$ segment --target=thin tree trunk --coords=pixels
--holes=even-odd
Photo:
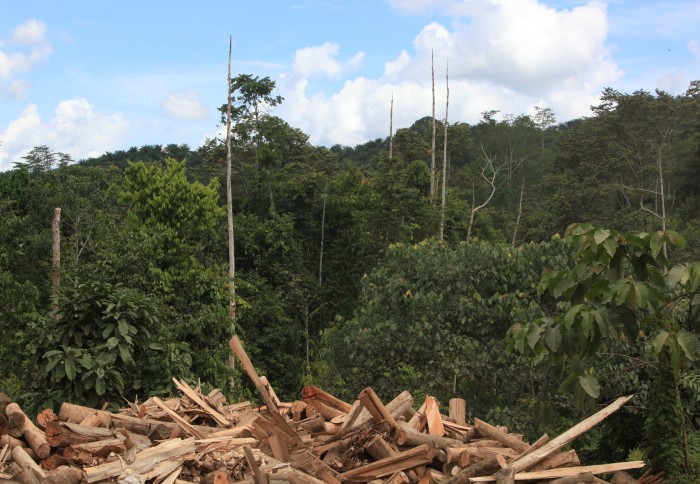
[[[432,134],[431,157],[430,186],[430,201],[431,205],[436,205],[436,192],[437,194],[436,185],[436,127],[435,104],[435,85],[434,62],[434,55],[431,50],[431,61],[432,83]]]
[[[389,158],[392,159],[393,157],[393,100],[393,92],[392,92],[390,108],[390,125],[389,148]],[[324,210],[325,208],[325,200],[324,202]]]
[[[318,284],[319,290],[322,286],[323,264],[324,246],[325,224],[326,209],[328,193],[328,180],[326,180],[324,191],[321,226],[321,235],[320,246],[319,265]]]
[[[53,311],[57,309],[56,300],[59,292],[60,284],[60,259],[61,253],[60,242],[60,230],[61,208],[57,207],[54,210],[52,225],[52,301],[53,299],[52,307]]]
[[[522,206],[525,180],[523,176],[523,179],[521,185],[518,212],[514,230],[513,235],[511,246],[514,248],[516,245],[516,240],[522,213]]]
[[[226,138],[227,152],[227,177],[226,181],[227,203],[228,246],[229,269],[228,273],[229,293],[229,313],[232,335],[236,335],[236,304],[235,281],[235,264],[234,231],[232,201],[232,145],[231,135],[232,123],[231,107],[232,101],[231,66],[232,36],[230,36],[228,67],[228,91],[227,114],[227,134]],[[232,354],[229,357],[229,367],[234,368],[235,364],[235,359]]]
[[[446,70],[446,109],[445,113],[444,136],[443,158],[442,173],[441,213],[440,230],[439,236],[441,241],[444,241],[445,209],[446,211],[446,174],[447,160],[448,122],[449,94],[449,68],[447,65]]]

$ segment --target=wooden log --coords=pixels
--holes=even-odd
[[[449,417],[454,420],[457,424],[466,425],[466,400],[459,398],[453,398],[449,400]]]
[[[557,479],[557,478],[577,475],[582,473],[601,474],[613,473],[618,471],[642,468],[646,465],[644,461],[634,461],[630,462],[626,462],[574,467],[551,469],[547,470],[515,473],[515,481],[533,480]],[[480,476],[471,478],[471,482],[493,482],[496,480],[494,476]]]
[[[495,457],[491,458],[482,460],[461,470],[451,477],[441,483],[444,484],[466,484],[472,481],[474,477],[495,472],[501,467]]]
[[[424,415],[426,403],[424,402],[415,413],[408,422],[408,424],[417,430],[419,430],[421,417],[422,418]]]
[[[413,396],[407,391],[403,391],[392,400],[386,404],[386,408],[393,418],[397,419],[408,411],[412,406],[414,402]]]
[[[361,391],[358,397],[362,404],[369,412],[377,423],[385,421],[393,428],[397,428],[397,423],[376,394],[372,388],[368,387]]]
[[[6,410],[8,421],[8,434],[15,437],[23,436],[25,440],[40,459],[46,459],[50,454],[50,447],[43,432],[35,426],[31,420],[26,416],[18,404],[13,402],[6,405]],[[18,431],[20,435],[15,435]]]
[[[181,427],[186,431],[196,438],[201,439],[205,438],[206,434],[197,429],[175,412],[163,402],[160,398],[156,397],[152,397],[152,400]]]
[[[297,442],[301,444],[301,439],[278,411],[273,400],[262,382],[241,343],[238,336],[234,335],[229,342],[231,348],[237,356],[249,377],[253,382],[260,395],[267,406],[267,409],[280,429]]]
[[[319,416],[314,418],[305,420],[300,422],[299,426],[303,429],[307,431],[312,433],[316,433],[325,431],[325,419],[321,416]]]
[[[302,450],[294,453],[290,456],[290,460],[295,468],[301,469],[323,481],[332,484],[340,484],[338,473],[307,450]]]
[[[279,435],[273,435],[268,437],[267,441],[271,448],[273,455],[275,459],[281,462],[289,462],[290,458],[289,454],[289,450],[285,439]]]
[[[158,445],[144,450],[137,454],[133,462],[126,465],[124,461],[120,460],[106,463],[84,469],[87,482],[91,483],[98,481],[117,477],[128,470],[135,473],[143,473],[155,467],[160,461],[189,454],[195,452],[195,438],[190,438],[183,440],[178,438],[165,441]]]
[[[619,398],[605,408],[576,425],[557,437],[553,439],[539,449],[527,455],[513,464],[516,474],[528,469],[551,455],[591,428],[597,425],[610,415],[615,412],[631,399],[632,395]]]
[[[117,438],[115,432],[111,430],[97,427],[89,427],[78,424],[74,424],[67,422],[49,421],[45,432],[46,440],[51,447],[64,447],[68,445],[80,444],[101,440]]]
[[[556,453],[541,461],[531,468],[534,470],[544,470],[562,467],[571,467],[580,465],[579,459],[575,450],[573,449],[569,451]]]
[[[435,456],[435,452],[429,445],[425,444],[414,448],[380,460],[351,470],[340,474],[341,480],[355,482],[368,482],[394,473],[400,471],[405,471],[413,468],[417,466],[430,463]]]
[[[549,438],[547,434],[543,434],[535,443],[532,444],[526,449],[519,454],[512,462],[516,461],[531,453],[536,450],[540,448],[548,442],[549,442]]]
[[[0,448],[4,448],[7,445],[10,449],[18,446],[21,447],[25,447],[26,443],[22,440],[11,436],[7,434],[0,436]]]
[[[46,475],[46,473],[27,453],[22,447],[17,446],[12,449],[11,454],[13,461],[19,465],[24,470],[39,481],[43,479]]]
[[[548,484],[570,484],[589,483],[593,483],[595,478],[593,474],[589,472],[581,473],[573,476],[569,476],[558,478],[553,480]]]
[[[437,399],[431,396],[427,396],[425,402],[425,413],[428,429],[428,433],[432,435],[441,436],[445,436],[445,430],[442,421],[442,417],[440,413]]]
[[[219,469],[205,475],[202,481],[201,480],[202,484],[229,484],[232,482],[229,475],[227,471],[223,469]]]
[[[48,472],[62,466],[70,465],[70,462],[60,454],[54,453],[48,457],[40,461],[40,466]]]
[[[475,427],[478,431],[481,434],[492,439],[497,440],[504,445],[513,449],[520,453],[528,449],[529,444],[477,418],[474,419]]]
[[[252,450],[249,445],[244,445],[243,449],[247,464],[251,471],[254,477],[255,484],[263,484],[263,478],[259,468]]]
[[[108,439],[79,444],[69,445],[63,449],[63,456],[70,459],[75,455],[81,452],[87,452],[95,456],[105,458],[111,453],[120,454],[133,447],[133,445],[127,448],[125,444],[126,440],[119,438],[112,438]]]
[[[7,422],[8,424],[7,416],[4,414],[0,414],[0,436],[3,435],[7,434]]]
[[[398,471],[385,481],[385,484],[409,484],[411,481],[407,474],[402,471]]]
[[[400,422],[397,434],[397,443],[401,446],[416,446],[424,444],[428,444],[441,449],[445,449],[449,447],[458,447],[464,445],[461,441],[435,435],[420,433],[407,423]]]
[[[213,418],[216,423],[222,426],[227,427],[232,424],[228,419],[228,418],[216,410],[212,408],[183,380],[178,380],[173,377],[173,381],[180,391],[191,400],[198,405],[209,415]]]
[[[397,453],[397,452],[382,436],[378,434],[373,437],[364,447],[365,452],[371,456],[375,461],[383,459],[388,457]]]
[[[319,401],[346,414],[350,412],[352,405],[345,402],[319,388],[312,385],[307,385],[302,389],[301,396],[304,400],[310,399]]]

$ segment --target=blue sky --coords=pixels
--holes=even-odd
[[[272,77],[285,102],[273,112],[311,136],[311,143],[328,146],[338,143],[351,146],[388,134],[389,105],[394,96],[394,127],[404,127],[431,112],[430,57],[434,52],[438,117],[444,117],[445,70],[449,64],[450,96],[450,121],[477,122],[483,111],[495,109],[504,114],[533,113],[536,105],[550,107],[561,121],[587,115],[605,86],[628,92],[658,88],[681,95],[692,80],[700,79],[700,0],[599,1],[533,0],[344,0],[211,1],[193,2],[149,0],[94,1],[0,0],[0,170],[10,169],[31,147],[44,144],[78,158],[146,144],[188,143],[193,149],[220,130],[216,107],[225,102],[228,38],[233,35],[233,72]]]

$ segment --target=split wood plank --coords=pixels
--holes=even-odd
[[[195,403],[197,404],[219,424],[224,427],[228,427],[232,424],[223,414],[212,408],[183,380],[178,380],[173,377],[173,381],[179,390]]]
[[[603,409],[579,423],[550,441],[538,449],[519,460],[513,463],[513,468],[517,474],[533,466],[554,453],[593,427],[597,425],[610,415],[618,410],[633,397],[631,396],[624,396],[619,398]]]
[[[196,438],[201,440],[205,438],[205,434],[200,431],[194,427],[188,422],[181,417],[174,411],[163,402],[160,398],[156,397],[152,397],[153,402],[159,407],[174,420],[177,424]]]
[[[345,481],[360,482],[366,482],[409,469],[431,462],[436,454],[433,448],[426,444],[419,446],[360,467],[355,468],[340,475],[341,479]]]
[[[91,483],[116,477],[128,471],[135,473],[144,473],[149,471],[155,467],[161,461],[193,453],[195,452],[195,438],[191,437],[184,440],[179,438],[167,440],[158,445],[144,450],[137,454],[135,460],[128,465],[122,460],[114,461],[86,468],[84,470],[87,482]]]
[[[553,479],[585,473],[598,474],[604,474],[627,470],[642,468],[646,465],[644,461],[633,461],[631,462],[626,462],[596,465],[558,468],[540,471],[520,472],[515,474],[515,481],[536,480]],[[470,482],[496,482],[496,477],[494,476],[471,477]]]
[[[445,430],[442,421],[442,417],[440,413],[437,399],[432,396],[427,396],[425,402],[425,413],[428,429],[428,433],[432,435],[441,436],[445,436]]]
[[[249,377],[251,379],[266,405],[268,411],[282,431],[291,437],[296,441],[301,443],[301,439],[281,414],[277,410],[275,404],[261,380],[243,347],[238,336],[234,335],[229,342],[231,348],[237,356]]]

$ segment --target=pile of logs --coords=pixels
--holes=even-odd
[[[554,439],[545,435],[531,444],[504,428],[477,419],[467,424],[463,399],[449,401],[449,415],[441,415],[437,400],[429,395],[416,411],[412,396],[406,391],[384,404],[370,387],[363,390],[352,405],[313,386],[304,387],[300,401],[281,403],[265,378],[258,375],[236,336],[229,343],[258,390],[264,406],[256,407],[247,402],[229,404],[218,389],[206,395],[182,381],[173,380],[183,396],[164,400],[154,396],[140,404],[135,403],[116,413],[64,403],[56,415],[50,408],[41,412],[33,422],[16,403],[0,404],[0,482],[47,483],[118,482],[124,484],[148,483],[230,483],[234,482],[275,483],[443,483],[539,481],[554,483],[605,482],[594,476],[644,467],[643,461],[581,466],[574,450],[563,450],[569,443],[625,404],[631,397],[622,397]]]

